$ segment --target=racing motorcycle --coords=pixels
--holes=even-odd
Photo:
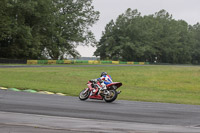
[[[121,92],[122,91],[117,91],[117,90],[121,85],[122,87],[122,83],[118,82],[114,82],[105,86],[108,88],[104,90],[100,90],[101,86],[102,88],[101,83],[104,81],[100,80],[89,80],[87,83],[88,88],[86,88],[80,92],[79,97],[80,100],[92,99],[103,100],[103,99],[107,102],[113,102]]]

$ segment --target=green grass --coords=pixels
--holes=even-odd
[[[90,67],[66,67],[34,68],[0,68],[0,86],[7,87],[13,87],[23,89],[45,90],[48,91],[65,93],[65,94],[73,96],[78,96],[80,91],[84,88],[87,87],[86,84],[89,79],[99,78],[101,72],[105,71],[113,77],[113,81],[118,81],[123,83],[123,86],[119,89],[123,92],[119,95],[119,99],[128,100],[144,101],[155,102],[178,103],[185,104],[195,104],[200,105],[200,67],[196,66],[185,67],[183,66],[121,66],[99,67],[92,66]]]

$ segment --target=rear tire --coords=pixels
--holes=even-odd
[[[89,88],[88,91],[85,92],[85,89],[80,92],[79,97],[80,100],[85,100],[88,99],[89,95],[90,95],[90,91],[89,91]],[[84,92],[85,92],[85,93]]]
[[[106,95],[104,96],[104,100],[107,102],[112,102],[117,98],[118,94],[116,90],[109,90],[110,94],[111,95]]]

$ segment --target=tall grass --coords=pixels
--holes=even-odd
[[[176,66],[120,66],[98,67],[92,66],[90,67],[69,67],[31,68],[0,68],[0,86],[9,87],[14,87],[24,89],[46,90],[48,91],[65,93],[65,94],[73,96],[77,96],[82,89],[86,87],[86,82],[90,79],[98,78],[101,72],[105,71],[113,77],[113,81],[123,82],[123,86],[119,89],[123,92],[119,95],[119,99],[130,100],[144,101],[157,102],[178,103],[185,104],[196,104],[200,105],[200,67],[190,66],[192,67]]]

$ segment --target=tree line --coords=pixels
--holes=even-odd
[[[127,9],[126,12],[118,16],[116,20],[112,20],[107,24],[99,42],[97,43],[93,34],[90,29],[93,24],[98,21],[99,16],[99,12],[94,10],[92,4],[92,0],[0,0],[0,58],[15,59],[44,59],[48,58],[53,59],[62,59],[68,56],[75,57],[80,56],[78,52],[74,49],[79,45],[90,45],[97,46],[97,49],[93,55],[98,56],[103,60],[137,61],[141,61],[169,63],[189,63],[200,64],[200,24],[190,25],[183,20],[175,20],[166,10],[161,10],[154,14],[142,16],[141,13],[136,10]]]
[[[94,10],[94,8],[92,5],[92,0],[1,0],[0,3],[0,58],[15,59],[44,59],[48,57],[52,59],[62,59],[67,56],[75,57],[80,55],[75,49],[77,45],[94,45],[96,41],[94,36],[90,29],[91,26],[98,20],[99,16],[99,12]]]
[[[189,63],[200,64],[200,24],[190,25],[183,20],[174,20],[171,14],[164,10],[160,10],[160,11],[150,15],[141,16],[141,13],[136,10],[131,10],[129,7],[126,12],[118,16],[117,21],[112,20],[107,24],[100,40],[97,45],[97,49],[93,55],[99,56],[103,60],[110,60],[133,61],[145,61],[152,62],[156,61],[162,63]]]

